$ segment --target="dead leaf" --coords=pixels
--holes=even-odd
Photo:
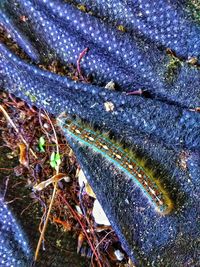
[[[85,234],[84,236],[83,232],[81,232],[78,237],[77,253],[78,254],[79,253],[83,243],[85,239]]]
[[[32,188],[37,191],[40,191],[47,187],[48,185],[53,183],[56,182],[60,181],[62,179],[67,178],[66,174],[60,173],[57,174],[47,180],[42,182],[37,185],[36,185]]]
[[[24,143],[20,143],[19,145],[18,143],[18,146],[20,150],[19,160],[20,164],[21,164],[27,168],[29,167],[28,157],[28,153],[26,145]]]

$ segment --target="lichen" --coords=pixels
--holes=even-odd
[[[35,103],[37,101],[37,97],[29,92],[30,91],[26,91],[24,94],[29,97],[30,101],[33,103]]]
[[[165,80],[168,84],[173,84],[176,80],[180,71],[182,64],[180,60],[174,56],[173,55],[169,55],[168,65],[167,63],[166,68],[166,70],[164,74]]]

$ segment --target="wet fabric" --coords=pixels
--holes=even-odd
[[[91,150],[78,144],[77,140],[66,137],[75,151],[81,165],[109,219],[121,240],[123,246],[136,264],[140,266],[198,266],[197,243],[199,232],[197,225],[198,215],[200,164],[199,159],[200,137],[200,113],[194,110],[200,106],[200,71],[198,66],[200,58],[200,27],[197,7],[194,1],[147,1],[143,0],[127,1],[73,1],[43,0],[33,1],[12,0],[1,2],[0,22],[31,59],[28,63],[14,55],[4,44],[0,44],[0,82],[3,89],[20,97],[28,103],[43,108],[57,116],[64,111],[70,114],[76,115],[102,130],[111,132],[114,137],[128,147],[134,150],[137,155],[144,159],[148,168],[152,169],[174,201],[174,212],[166,216],[159,216],[147,201],[140,189],[110,163]],[[85,77],[91,75],[94,83],[76,82],[69,79],[40,69],[35,64],[58,59],[64,64],[72,63],[76,65],[79,55],[86,48],[90,49],[80,62]],[[112,79],[116,85],[117,91],[106,89],[105,85]],[[140,96],[126,94],[137,89],[146,92]],[[105,108],[108,103],[112,103],[112,109]],[[25,16],[25,22],[20,21],[21,16]]]

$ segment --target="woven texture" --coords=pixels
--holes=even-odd
[[[7,266],[11,267],[24,266],[28,266],[28,259],[30,259],[31,255],[31,251],[26,240],[24,236],[24,234],[18,225],[17,222],[11,213],[8,208],[2,201],[2,199],[0,199],[0,266]]]
[[[198,65],[200,58],[200,47],[198,11],[193,1],[149,1],[145,0],[125,1],[64,1],[40,0],[36,1],[10,0],[1,2],[0,22],[31,59],[32,63],[21,60],[4,45],[0,43],[0,83],[3,89],[20,97],[28,103],[43,108],[56,115],[64,111],[74,114],[105,131],[109,131],[119,140],[131,148],[146,161],[146,165],[155,172],[170,195],[174,203],[174,212],[170,215],[162,217],[154,211],[138,188],[132,185],[128,179],[111,164],[88,148],[80,146],[76,141],[66,136],[74,150],[96,194],[127,252],[138,266],[198,266],[197,243],[199,232],[197,227],[200,166],[199,156],[200,142],[200,113],[194,111],[200,104],[200,71]],[[80,53],[86,48],[90,49],[81,62],[81,67],[85,75],[92,75],[93,85],[82,82],[75,82],[67,78],[40,69],[34,64],[58,59],[63,63],[76,63]],[[118,91],[112,91],[105,88],[106,82],[115,81]],[[143,96],[127,95],[127,92],[142,89],[147,93]],[[28,17],[23,24],[18,20],[21,15]],[[110,110],[105,109],[109,101],[114,107]],[[126,31],[118,30],[121,24]],[[168,47],[174,53],[166,53]],[[192,57],[196,64],[191,64]]]
[[[146,9],[150,13],[148,17],[156,17],[159,27],[153,24],[154,30],[151,37],[155,40],[162,36],[166,36],[164,44],[166,48],[174,49],[177,54],[181,51],[185,52],[183,56],[183,61],[174,63],[172,59],[156,46],[155,43],[147,38],[138,37],[137,32],[133,27],[135,34],[130,32],[124,33],[91,15],[84,13],[70,5],[59,1],[22,1],[10,0],[6,10],[2,16],[2,21],[6,25],[10,32],[25,50],[32,59],[36,60],[38,56],[33,46],[38,47],[46,51],[45,57],[55,57],[60,59],[63,63],[70,62],[76,63],[77,58],[81,51],[88,47],[90,51],[85,59],[83,59],[83,66],[86,72],[93,75],[97,83],[101,84],[107,82],[113,79],[123,90],[132,91],[139,88],[145,89],[151,94],[185,106],[195,107],[200,105],[199,96],[199,85],[200,79],[198,70],[184,62],[191,57],[199,58],[199,27],[178,16],[176,9],[169,5],[171,14],[163,1],[155,1],[154,10]],[[27,23],[26,35],[31,37],[24,38],[24,29],[19,22],[19,16],[23,15],[31,18]],[[167,12],[165,17],[163,14],[163,19],[168,27],[163,27],[160,23],[159,8],[161,13]],[[142,21],[138,23],[138,29],[145,25]],[[175,40],[177,44],[174,48],[170,46]],[[176,40],[172,35],[179,31]],[[34,38],[34,45],[29,42]],[[124,14],[124,20],[129,15]],[[146,17],[146,23],[151,24]],[[160,27],[165,31],[162,34]],[[167,30],[169,34],[163,34]],[[113,9],[111,4],[109,10]],[[173,20],[175,16],[178,20]],[[155,32],[159,34],[155,37]]]

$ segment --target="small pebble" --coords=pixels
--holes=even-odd
[[[106,84],[105,88],[111,90],[115,90],[115,84],[112,80]]]
[[[104,105],[106,111],[109,112],[114,110],[114,104],[111,102],[105,102]]]
[[[119,250],[115,250],[115,252],[114,253],[118,261],[122,261],[124,258],[124,254]]]

